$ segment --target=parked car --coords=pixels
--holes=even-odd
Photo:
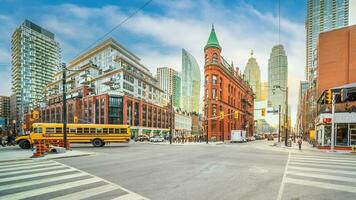
[[[253,136],[249,137],[247,137],[247,141],[255,141],[257,139]]]
[[[138,135],[136,139],[135,137],[135,142],[140,141],[141,142],[145,141],[149,141],[151,139],[146,135],[139,135],[139,137]]]
[[[261,140],[263,138],[259,135],[254,135],[255,139],[257,140]]]
[[[150,138],[150,142],[164,142],[164,138],[161,136],[154,136]]]

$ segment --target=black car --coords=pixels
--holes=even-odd
[[[139,141],[143,142],[144,141],[149,141],[149,137],[146,135],[140,135],[135,138],[135,142]]]

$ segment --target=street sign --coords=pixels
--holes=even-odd
[[[278,114],[279,111],[277,110],[268,110],[267,113]]]
[[[32,119],[36,120],[40,118],[39,117],[40,114],[38,110],[34,110],[32,113]]]

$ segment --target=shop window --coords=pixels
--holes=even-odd
[[[337,124],[336,135],[336,145],[339,146],[347,146],[348,144],[348,124]]]

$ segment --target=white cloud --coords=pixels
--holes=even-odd
[[[211,24],[214,23],[219,41],[222,47],[222,54],[227,61],[232,61],[243,71],[250,55],[249,53],[252,48],[261,68],[262,80],[267,80],[268,60],[272,47],[278,43],[278,20],[273,12],[262,12],[245,3],[240,4],[228,8],[219,1],[213,3],[206,1],[154,1],[151,6],[160,6],[167,12],[163,15],[141,11],[112,34],[120,42],[131,37],[137,37],[137,42],[130,40],[130,49],[141,58],[143,63],[154,73],[157,66],[169,66],[181,70],[181,47],[187,50],[197,59],[203,75],[203,49],[209,35]],[[63,4],[47,8],[40,24],[56,34],[66,58],[70,59],[125,18],[129,13],[117,6],[109,5],[101,7],[85,7],[72,4]],[[281,17],[281,42],[285,47],[288,56],[289,68],[290,101],[292,105],[292,116],[295,121],[298,89],[300,80],[304,79],[305,51],[305,42],[304,25]]]

